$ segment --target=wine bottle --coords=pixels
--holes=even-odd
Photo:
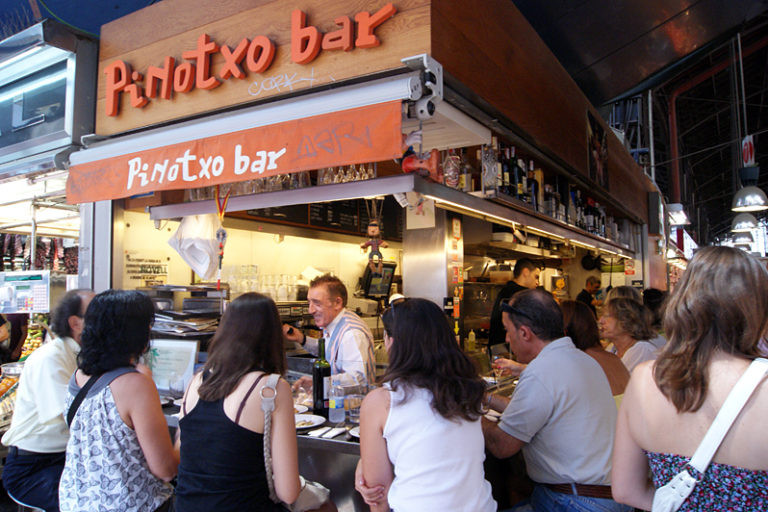
[[[324,338],[320,338],[318,343],[319,351],[318,357],[313,363],[312,371],[313,385],[313,413],[328,418],[328,405],[330,385],[331,368],[329,363],[325,358],[325,342]]]
[[[511,162],[509,156],[509,149],[508,147],[504,149],[502,156],[503,191],[504,194],[510,195],[514,194],[511,188],[511,168],[510,170]]]
[[[516,156],[516,150],[514,146],[510,146],[509,165],[511,174],[510,179],[511,194],[518,198],[522,195],[521,187],[522,188],[520,173],[521,173]]]
[[[540,198],[540,193],[539,189],[540,185],[536,179],[536,176],[534,166],[534,162],[531,158],[529,165],[528,179],[530,190],[531,202],[533,206],[533,211],[539,211],[541,207],[539,200]]]

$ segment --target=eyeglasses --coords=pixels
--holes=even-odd
[[[392,314],[392,321],[393,325],[396,321],[395,312],[395,307],[400,305],[407,301],[407,297],[402,297],[404,298],[400,298],[385,308],[380,316],[382,323],[384,323],[384,318],[391,310]]]
[[[510,303],[510,299],[503,299],[501,302],[501,311],[506,312],[512,315],[520,316],[532,321],[533,319],[529,314],[516,307]]]

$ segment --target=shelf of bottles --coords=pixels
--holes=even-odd
[[[472,174],[472,165],[468,163],[466,154],[458,155],[458,168],[463,171],[457,187],[476,196],[486,198],[547,217],[597,237],[616,243],[627,245],[629,233],[622,232],[619,220],[607,213],[606,207],[578,188],[565,177],[552,173],[548,176],[533,159],[517,153],[515,147],[501,143],[494,137],[492,144],[478,149],[476,155],[478,175]],[[451,186],[454,181],[446,172],[445,184]],[[447,159],[455,158],[454,154],[448,154]]]
[[[502,143],[494,136],[492,144],[478,148],[449,149],[441,153],[438,172],[445,186],[545,217],[604,240],[623,245],[629,245],[628,225],[616,219],[606,211],[606,207],[570,182],[568,178],[552,172],[545,172],[534,159],[517,152],[514,146]],[[255,179],[221,186],[220,194],[230,193],[231,197],[374,179],[380,175],[376,162],[285,174]],[[186,190],[186,201],[200,201],[215,199],[215,187]],[[383,174],[396,172],[390,169]],[[428,173],[418,169],[418,173]]]

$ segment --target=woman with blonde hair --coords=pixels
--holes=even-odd
[[[599,324],[602,337],[613,344],[619,357],[630,372],[641,362],[656,359],[658,350],[649,340],[655,336],[651,326],[651,315],[649,311],[642,303],[629,298],[614,298],[609,300],[603,311]]]
[[[685,467],[697,481],[692,492],[678,509],[682,511],[768,510],[768,443],[764,442],[765,420],[768,415],[768,385],[765,375],[715,453],[712,461],[703,474],[689,466],[690,459],[734,386],[753,360],[761,355],[758,346],[768,330],[768,273],[758,260],[742,251],[727,247],[706,247],[697,252],[670,298],[665,311],[664,326],[669,341],[656,361],[639,365],[631,377],[618,418],[613,459],[612,487],[615,500],[650,511],[656,488],[663,486]]]

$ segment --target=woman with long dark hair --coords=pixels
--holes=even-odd
[[[684,511],[768,510],[768,445],[765,441],[765,420],[768,415],[768,379],[764,376],[722,441],[706,471],[702,474],[690,465],[690,460],[729,394],[754,359],[762,356],[758,345],[768,332],[768,273],[761,262],[741,250],[727,247],[705,247],[697,252],[669,299],[662,322],[669,341],[656,361],[640,364],[632,374],[618,417],[613,458],[612,488],[615,500],[650,511],[656,489],[668,483],[672,477],[685,468],[697,482],[679,510]]]
[[[264,417],[261,407],[262,377],[274,373],[283,374],[285,370],[282,327],[276,306],[269,297],[256,293],[245,293],[229,304],[209,348],[209,356],[202,372],[195,376],[183,398],[180,423],[181,461],[178,478],[176,508],[179,512],[236,511],[281,511],[285,509],[270,500],[265,468],[263,447]],[[283,502],[291,503],[295,501],[300,491],[294,413],[290,386],[282,377],[276,387],[275,408],[272,414],[272,463],[275,493]]]
[[[438,306],[426,299],[405,299],[387,309],[382,316],[385,331],[384,339],[389,355],[389,365],[383,380],[384,385],[368,394],[362,404],[360,422],[361,466],[363,483],[355,482],[374,512],[392,510],[399,512],[432,510],[485,512],[496,510],[489,483],[484,479],[484,441],[480,423],[485,385],[469,359],[459,348],[444,314]]]
[[[60,511],[97,510],[101,512],[149,512],[169,509],[172,489],[168,483],[176,474],[179,461],[178,452],[173,449],[156,387],[147,368],[137,364],[139,357],[147,350],[154,313],[152,301],[139,291],[106,290],[92,298],[85,315],[77,370],[70,381],[67,410],[81,389],[92,379],[96,379],[77,409],[70,426],[70,436],[66,450],[66,460],[59,487]]]
[[[589,306],[580,301],[564,300],[560,302],[565,328],[565,334],[571,338],[575,346],[597,361],[608,379],[612,394],[618,403],[619,397],[623,394],[629,379],[629,373],[619,357],[605,350],[600,343],[599,331],[596,319]]]

